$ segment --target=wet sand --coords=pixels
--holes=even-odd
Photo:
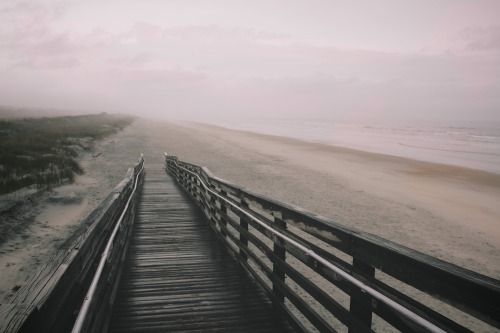
[[[148,158],[157,158],[166,152],[186,161],[208,167],[218,177],[333,219],[348,226],[378,235],[417,250],[495,278],[500,277],[500,175],[443,165],[429,163],[276,137],[231,130],[200,124],[176,124],[139,120],[123,131],[97,144],[96,153],[102,153],[94,159],[90,154],[81,158],[87,174],[77,178],[75,184],[56,189],[55,197],[73,196],[80,199],[64,203],[42,199],[30,213],[35,218],[23,234],[15,235],[0,247],[0,266],[3,270],[0,285],[1,302],[6,302],[13,293],[12,288],[23,283],[70,233],[77,224],[105,198],[124,176],[127,168],[136,162],[140,153],[144,153],[147,167]]]

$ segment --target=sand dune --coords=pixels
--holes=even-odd
[[[12,288],[23,283],[72,230],[111,190],[123,178],[128,167],[136,161],[140,153],[144,153],[147,167],[148,158],[160,158],[164,151],[183,160],[208,167],[215,175],[253,190],[331,218],[348,226],[366,231],[495,278],[500,278],[500,175],[443,165],[434,164],[277,137],[248,133],[199,124],[174,124],[138,120],[124,131],[98,143],[98,157],[86,156],[81,159],[87,174],[78,178],[74,184],[56,189],[56,193],[49,194],[22,216],[33,216],[33,221],[24,232],[14,236],[0,247],[0,266],[3,270],[0,285],[1,302],[6,302],[13,292]],[[49,199],[67,197],[80,198],[66,203]]]
[[[80,162],[85,171],[84,175],[75,177],[75,183],[58,187],[50,192],[46,192],[19,206],[10,213],[1,215],[2,223],[9,223],[23,226],[11,229],[9,237],[0,247],[0,267],[2,273],[0,279],[0,303],[7,302],[17,288],[23,284],[47,259],[54,250],[70,235],[72,231],[112,190],[125,176],[127,169],[136,162],[139,153],[133,152],[135,143],[142,140],[141,135],[135,127],[129,127],[123,131],[96,143],[96,155],[101,154],[94,158],[90,153],[80,156]]]

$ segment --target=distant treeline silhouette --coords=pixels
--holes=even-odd
[[[0,120],[0,194],[9,193],[33,184],[39,188],[47,188],[60,184],[65,180],[73,181],[75,174],[82,174],[83,170],[75,158],[78,156],[78,150],[90,151],[93,147],[93,141],[117,132],[132,123],[134,118],[130,116],[102,114],[94,115],[68,116],[49,118],[31,118],[11,120]]]

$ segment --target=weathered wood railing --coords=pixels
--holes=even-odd
[[[272,299],[274,303],[298,330],[329,332],[344,330],[351,332],[364,332],[396,330],[407,332],[450,332],[491,331],[500,329],[500,281],[485,276],[429,256],[376,236],[346,227],[333,221],[271,198],[260,195],[215,177],[208,169],[180,161],[175,157],[165,155],[167,169],[189,193],[201,208],[214,229],[227,243],[241,263],[261,285]]]
[[[128,170],[125,178],[101,204],[84,220],[78,228],[52,256],[50,260],[23,286],[19,290],[9,304],[1,304],[0,309],[0,332],[70,332],[84,300],[108,243],[117,223],[121,218],[121,225],[118,229],[114,238],[113,245],[106,257],[106,261],[102,268],[102,278],[96,286],[95,296],[91,301],[89,313],[84,322],[82,332],[100,331],[106,327],[112,305],[113,296],[116,290],[122,265],[134,219],[138,194],[134,189],[142,186],[144,160],[142,155],[138,164]]]

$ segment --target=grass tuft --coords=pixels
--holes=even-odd
[[[35,185],[39,188],[48,188],[60,184],[65,180],[72,182],[76,174],[82,174],[83,170],[76,160],[79,151],[92,151],[94,141],[122,130],[133,122],[134,118],[129,116],[110,115],[105,113],[95,115],[68,116],[49,118],[28,118],[17,120],[0,120],[0,194],[10,193],[27,186]]]

